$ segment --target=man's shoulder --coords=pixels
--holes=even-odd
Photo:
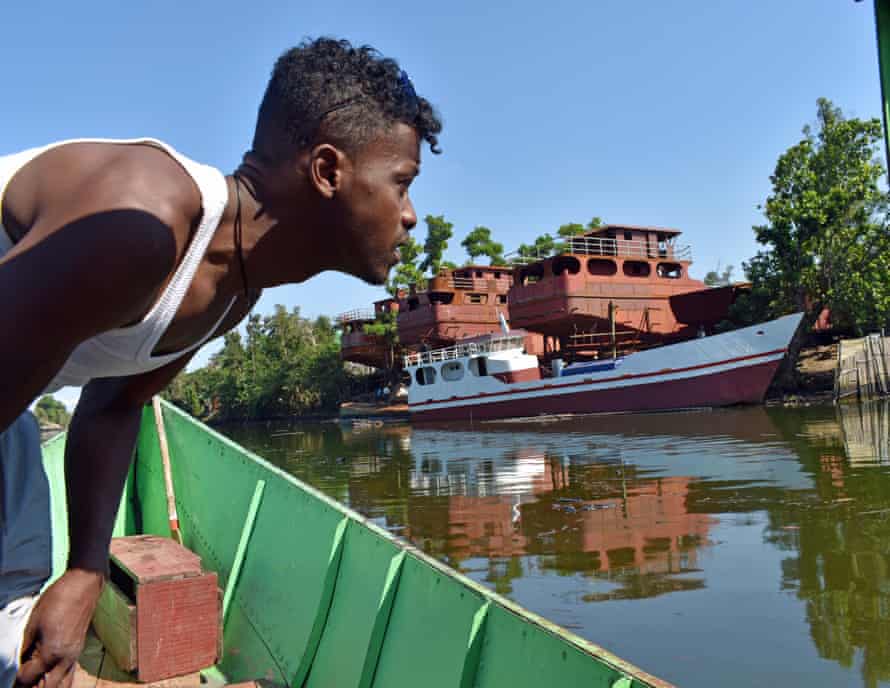
[[[84,214],[124,208],[144,211],[152,214],[169,226],[188,225],[201,213],[202,195],[192,176],[170,150],[161,147],[160,142],[147,141],[143,144],[105,140],[70,141],[45,152],[35,161],[36,167],[31,176],[40,182],[43,209],[55,209],[60,214]]]

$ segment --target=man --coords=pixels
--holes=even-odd
[[[424,139],[435,153],[441,124],[428,101],[417,96],[406,73],[371,49],[320,38],[286,52],[277,62],[260,108],[252,147],[232,177],[191,161],[158,141],[83,141],[63,143],[0,158],[0,376],[0,487],[2,526],[0,545],[0,688],[18,682],[52,688],[69,685],[106,572],[110,534],[134,447],[142,406],[183,369],[199,344],[232,328],[247,314],[262,288],[302,281],[324,270],[339,270],[381,285],[417,220],[407,191],[420,166],[420,144]],[[34,397],[69,383],[84,387],[70,427],[65,456],[71,553],[65,573],[36,598],[50,571],[48,496],[34,421],[26,411]]]

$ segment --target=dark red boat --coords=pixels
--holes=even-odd
[[[616,346],[631,349],[687,339],[712,332],[714,325],[724,319],[739,287],[708,288],[704,283],[688,276],[692,250],[675,242],[681,232],[674,229],[625,225],[608,225],[567,240],[564,249],[557,255],[532,260],[514,269],[514,284],[508,295],[509,319],[512,327],[535,331],[544,335],[548,352],[565,351],[593,353]]]
[[[393,311],[398,311],[399,303],[395,298],[387,298],[374,303],[373,309],[356,309],[340,314],[336,320],[341,330],[341,360],[378,368],[390,368],[401,352],[392,350],[391,345],[381,336],[366,333],[364,327],[374,322],[377,316]]]
[[[461,339],[500,331],[500,314],[508,318],[507,294],[512,284],[512,268],[495,266],[472,266],[444,270],[431,279],[426,290],[418,292],[414,291],[399,302],[398,326],[399,341],[403,346],[416,349],[421,346],[435,347],[452,344]]]

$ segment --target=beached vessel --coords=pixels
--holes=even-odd
[[[441,270],[438,274],[430,279],[425,291],[413,291],[399,302],[398,328],[399,340],[405,346],[415,348],[422,346],[442,346],[454,343],[462,339],[497,331],[500,327],[500,316],[508,317],[507,295],[512,283],[512,270],[508,267],[470,265],[459,268]]]
[[[761,402],[803,317],[800,313],[754,326],[619,356],[565,364],[561,358],[552,359],[548,368],[525,349],[526,332],[514,331],[465,340],[453,346],[405,356],[404,367],[411,377],[408,401],[412,419],[426,421],[479,420],[559,414],[648,411]]]
[[[372,309],[354,309],[337,315],[336,322],[341,332],[340,342],[341,360],[381,369],[392,367],[396,353],[393,346],[382,336],[366,332],[364,327],[373,323],[388,314],[398,312],[398,299],[388,298],[375,302]]]
[[[366,519],[250,453],[166,403],[163,407],[180,528],[186,545],[201,557],[205,569],[215,571],[224,590],[222,605],[224,651],[220,664],[205,673],[211,683],[266,679],[282,685],[337,688],[386,686],[539,688],[543,686],[621,688],[664,687],[668,685],[609,653],[503,598],[435,560]],[[170,535],[164,475],[153,414],[146,410],[133,464],[114,533]],[[44,445],[44,461],[52,491],[55,571],[63,571],[67,550],[64,477],[64,434]]]
[[[712,334],[714,325],[724,319],[741,285],[708,288],[703,282],[690,277],[691,248],[676,243],[681,231],[666,228],[625,225],[607,225],[568,239],[551,255],[536,257],[515,256],[514,283],[507,296],[510,325],[540,333],[546,338],[548,352],[594,353],[612,345],[613,341],[626,350],[692,338],[702,333]]]

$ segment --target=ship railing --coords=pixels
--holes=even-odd
[[[405,368],[421,365],[443,362],[465,357],[490,353],[512,349],[521,348],[524,343],[524,335],[505,335],[478,342],[472,342],[460,343],[447,347],[427,351],[412,353],[403,356],[403,363]]]
[[[521,254],[517,251],[506,255],[507,260],[514,265],[526,265],[556,255],[567,253],[582,255],[607,256],[652,259],[692,260],[692,251],[689,245],[674,245],[668,244],[654,245],[644,240],[626,240],[604,237],[594,237],[578,236],[557,243],[552,249],[527,251]]]
[[[512,282],[510,277],[503,277],[497,278],[490,276],[489,278],[483,277],[451,277],[446,284],[454,289],[471,290],[482,290],[487,289],[489,282],[493,281],[505,291],[508,289]],[[505,274],[510,275],[509,270],[505,268]]]
[[[339,324],[344,324],[349,322],[362,321],[374,321],[376,317],[373,309],[363,308],[358,308],[347,311],[340,314],[336,317],[336,322]]]

